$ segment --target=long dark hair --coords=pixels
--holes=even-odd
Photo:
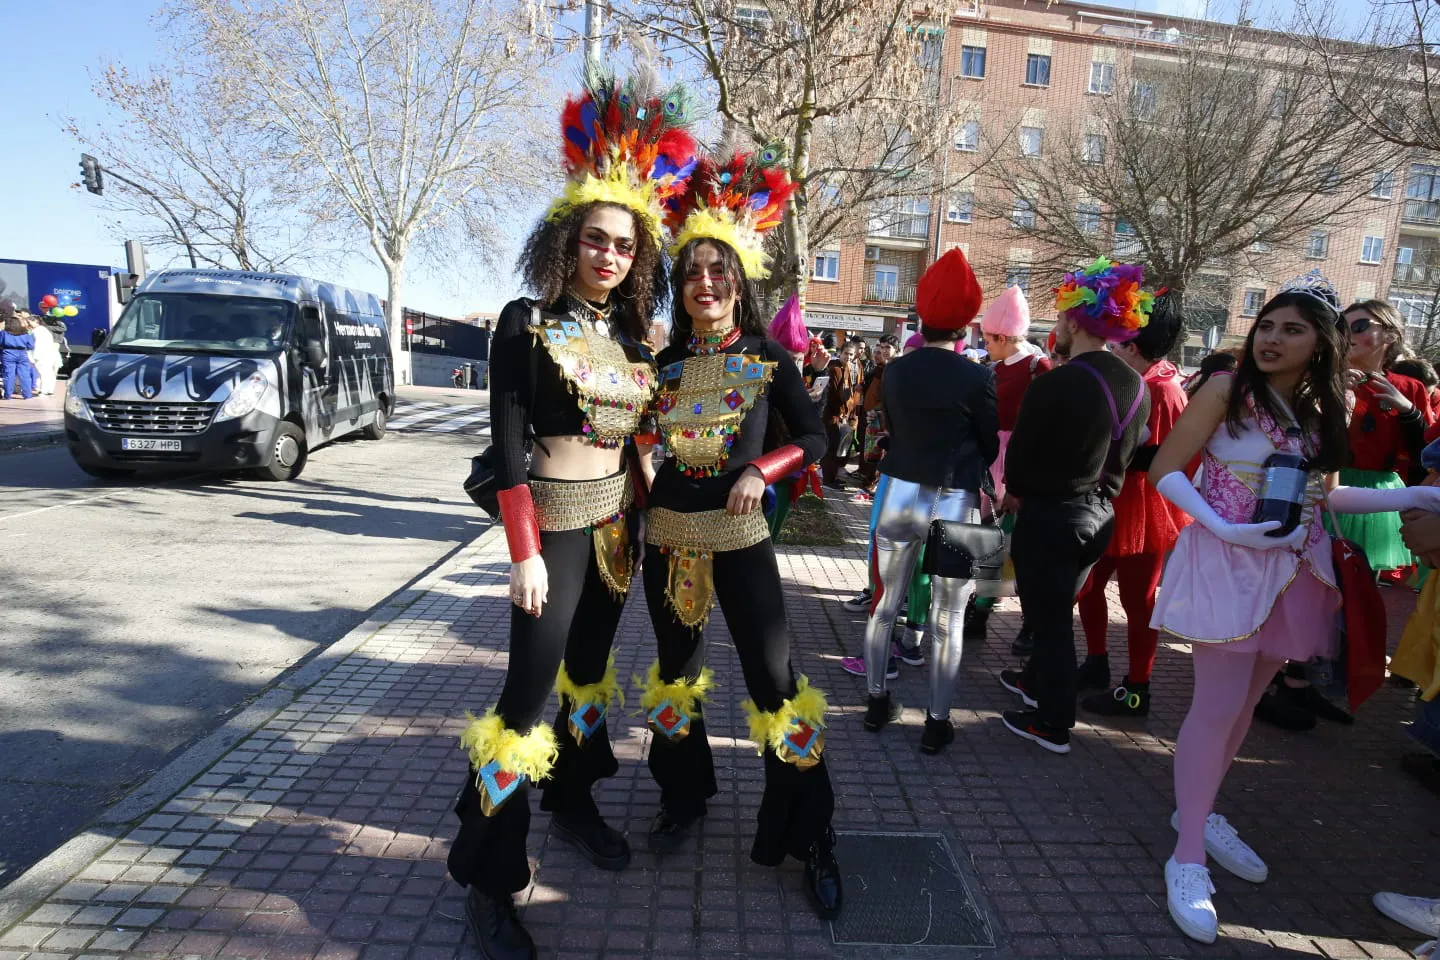
[[[568,293],[579,265],[579,239],[585,220],[597,209],[608,207],[630,214],[634,218],[635,238],[634,256],[629,273],[613,292],[615,308],[611,319],[621,331],[638,343],[644,340],[650,320],[668,295],[661,249],[639,216],[627,206],[605,201],[596,201],[576,207],[557,218],[543,218],[526,239],[517,266],[529,288],[546,304],[554,304]]]
[[[1312,467],[1327,472],[1336,470],[1349,463],[1348,416],[1345,400],[1346,343],[1338,328],[1339,313],[1322,300],[1301,291],[1281,292],[1264,305],[1247,335],[1227,407],[1226,423],[1231,436],[1238,436],[1247,415],[1245,397],[1253,397],[1255,406],[1280,424],[1288,424],[1291,419],[1268,387],[1268,378],[1257,366],[1254,356],[1254,342],[1259,322],[1269,314],[1284,307],[1292,307],[1316,329],[1317,341],[1308,369],[1298,385],[1293,403],[1293,411],[1303,435],[1319,434],[1319,451],[1308,451]]]
[[[734,249],[725,242],[711,238],[699,238],[686,244],[675,257],[671,272],[671,302],[673,323],[670,338],[670,345],[687,344],[693,332],[693,323],[684,306],[683,289],[684,280],[694,263],[695,253],[701,244],[708,245],[716,251],[726,279],[737,293],[736,310],[736,325],[743,335],[768,338],[768,328],[760,313],[757,296]]]

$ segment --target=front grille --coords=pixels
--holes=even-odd
[[[142,434],[191,435],[203,432],[209,424],[217,406],[213,403],[177,403],[89,400],[88,405],[98,426],[106,431],[128,434]]]

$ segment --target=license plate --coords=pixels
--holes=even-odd
[[[125,437],[121,439],[122,450],[135,451],[182,452],[182,442],[178,439],[140,438]]]

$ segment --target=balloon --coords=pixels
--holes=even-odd
[[[45,295],[40,301],[42,308],[49,309],[58,305],[58,301],[57,297],[53,295]]]
[[[51,317],[62,317],[64,314],[64,310],[57,306],[51,308],[48,312]]]
[[[71,305],[63,308],[63,315],[67,317],[74,317],[78,315],[78,307]]]

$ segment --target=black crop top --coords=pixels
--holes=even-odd
[[[765,452],[766,430],[773,410],[782,418],[792,443],[800,447],[807,465],[816,461],[824,452],[826,440],[819,414],[791,357],[777,342],[754,336],[743,336],[724,353],[709,357],[692,355],[686,346],[669,346],[659,354],[660,388],[653,407],[667,456],[657,473],[649,499],[649,506],[689,512],[724,508],[731,487],[745,467]]]
[[[540,309],[540,326],[534,325],[534,301],[521,298],[508,303],[501,313],[490,353],[492,431],[498,487],[503,490],[528,482],[527,437],[583,436],[601,445],[613,444],[592,439],[631,418],[639,420],[655,387],[655,371],[648,347],[628,341],[612,328],[611,341],[591,344],[596,329],[566,312],[566,301]],[[617,443],[635,431],[629,428],[614,436]]]

